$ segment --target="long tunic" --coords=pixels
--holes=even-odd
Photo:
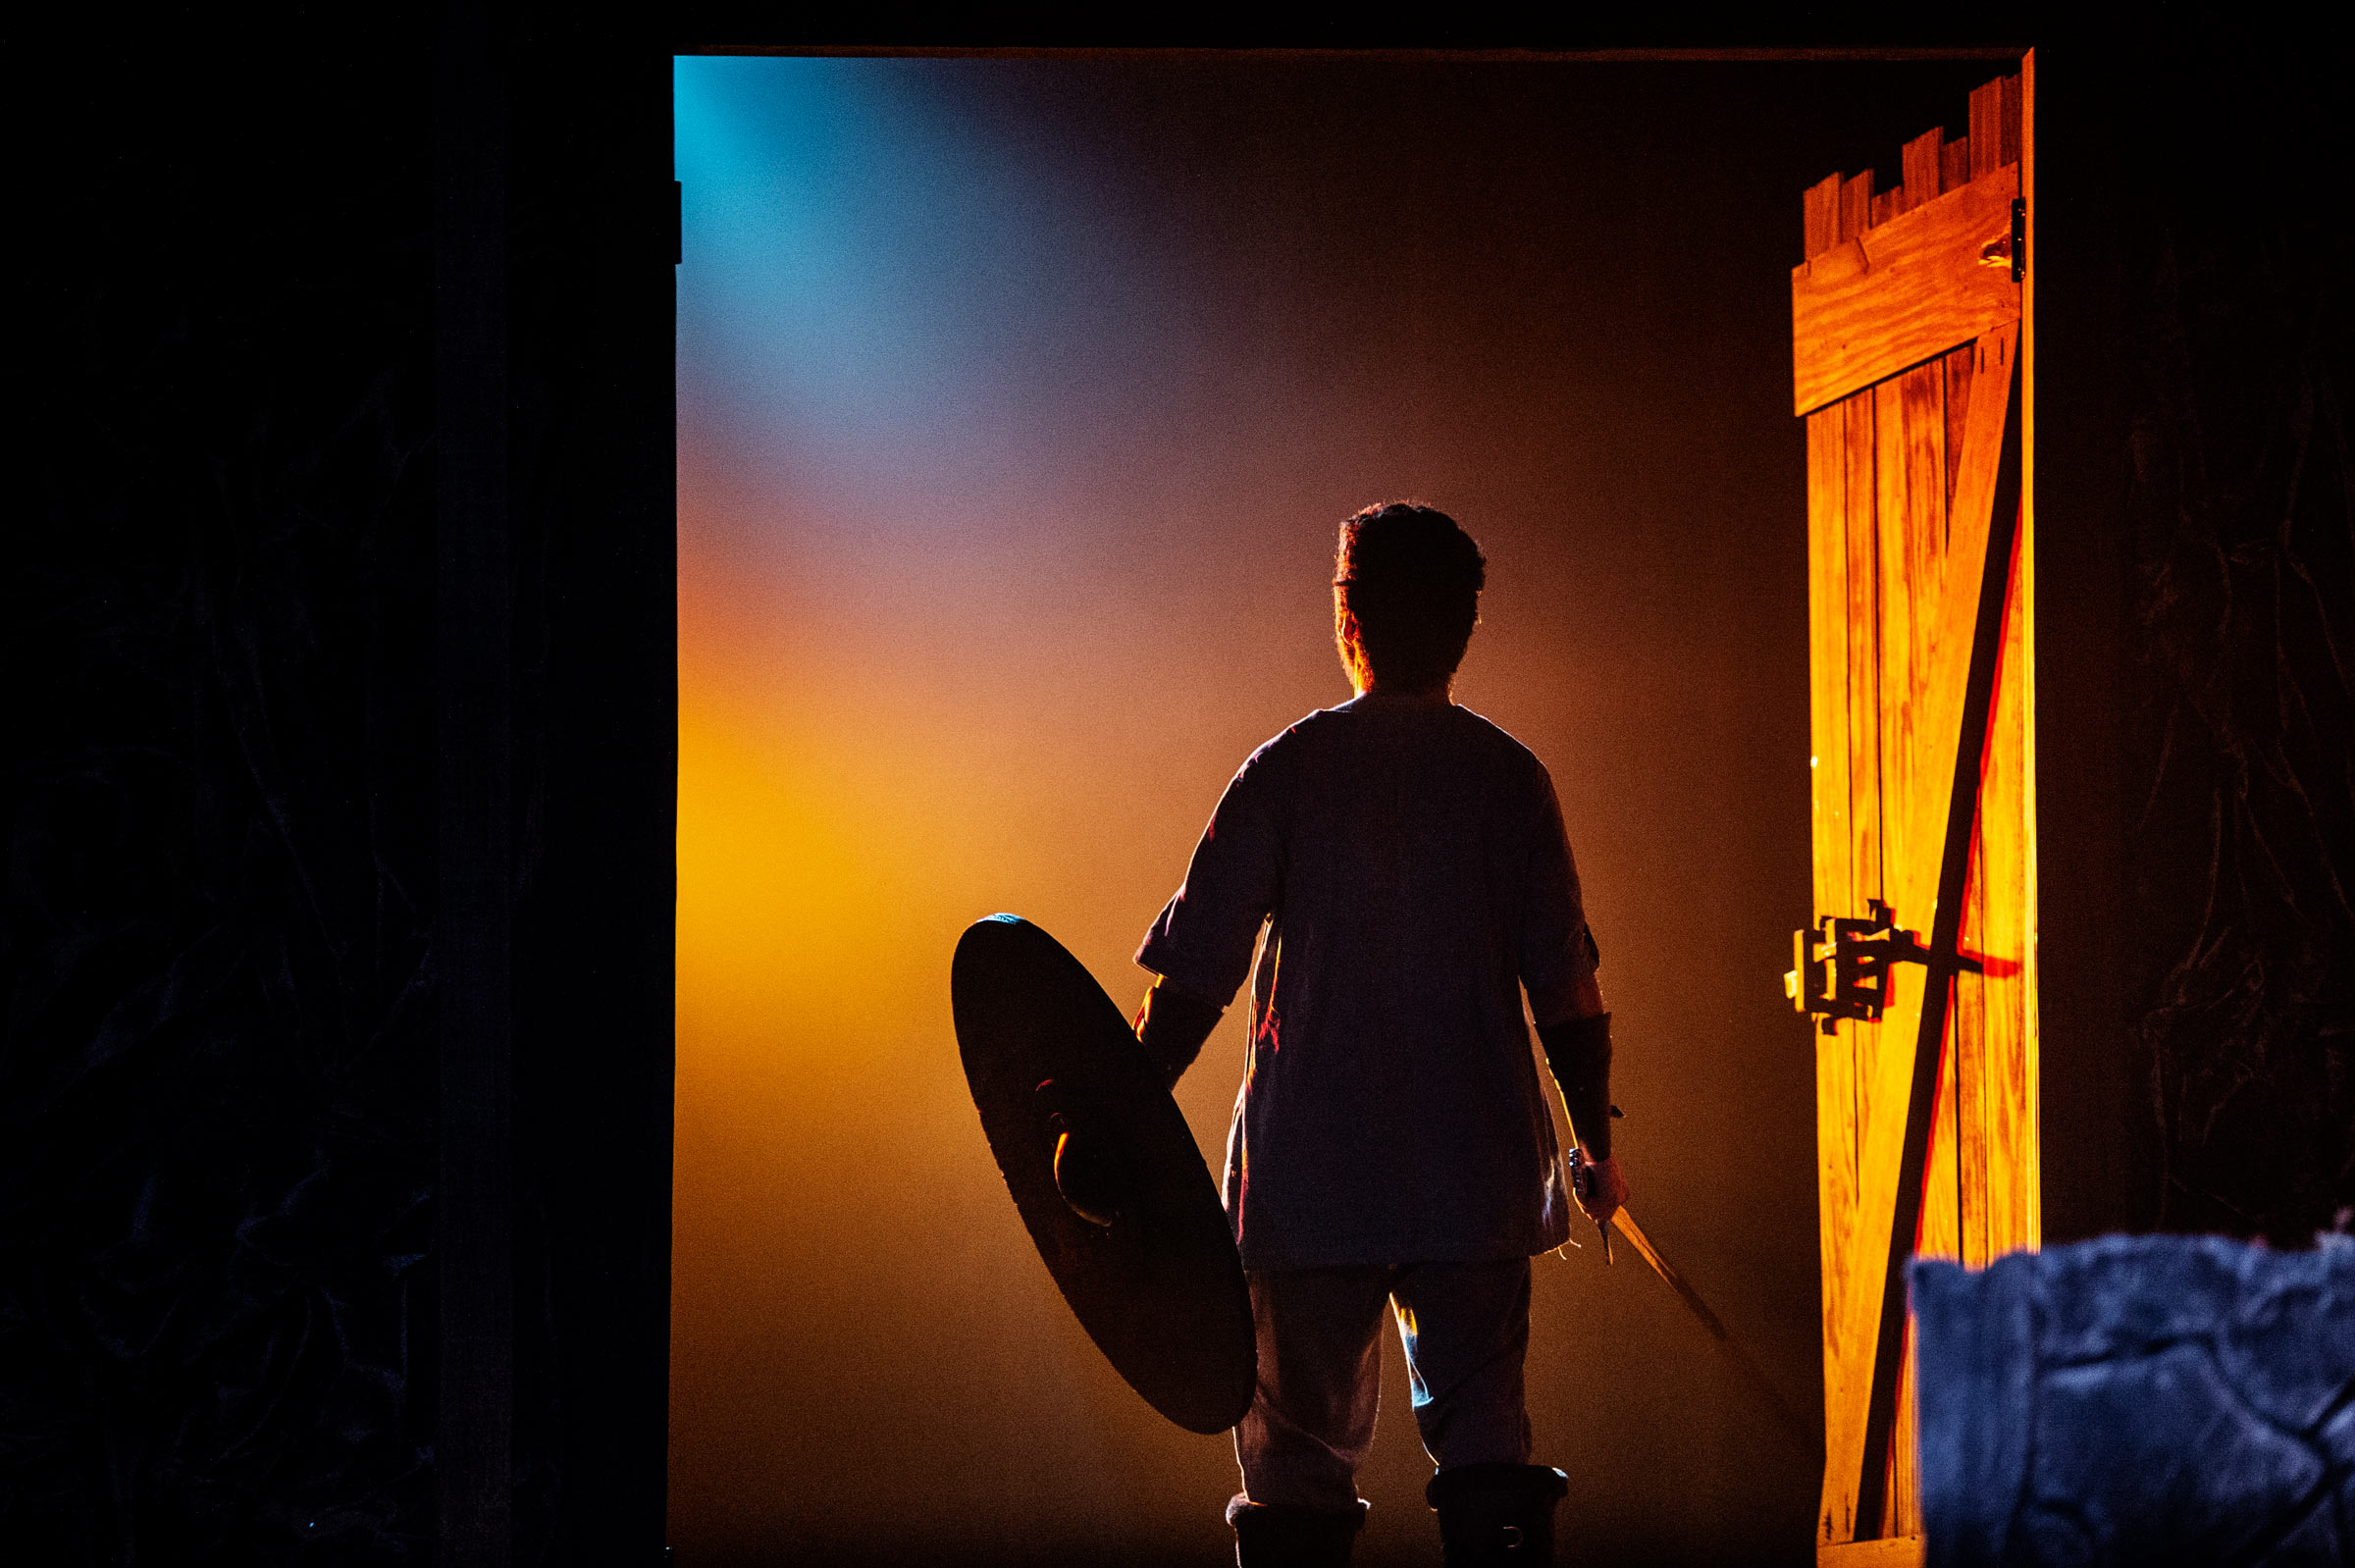
[[[1568,1202],[1553,1127],[1520,1000],[1524,987],[1539,1018],[1566,1016],[1569,995],[1594,972],[1596,958],[1556,795],[1544,764],[1502,729],[1459,706],[1367,697],[1305,717],[1253,753],[1226,789],[1178,891],[1144,939],[1135,961],[1182,992],[1224,1006],[1251,974],[1249,1061],[1230,1127],[1223,1193],[1248,1269],[1523,1257],[1560,1244],[1568,1234]]]

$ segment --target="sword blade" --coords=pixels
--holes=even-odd
[[[1686,1280],[1657,1250],[1624,1207],[1613,1212],[1612,1223],[1638,1253],[1708,1332],[1738,1371],[1764,1396],[1785,1428],[1806,1450],[1813,1453],[1820,1447],[1814,1434],[1786,1401],[1780,1391],[1735,1338],[1729,1330]]]

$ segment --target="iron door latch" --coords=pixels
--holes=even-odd
[[[1820,1018],[1822,1033],[1834,1033],[1841,1019],[1877,1022],[1887,1005],[1890,966],[1901,963],[1932,964],[1932,954],[1911,933],[1896,925],[1893,912],[1878,900],[1872,900],[1863,918],[1825,916],[1815,928],[1801,928],[1794,933],[1795,967],[1784,975],[1784,988],[1796,1011]],[[1958,955],[1948,961],[1948,968],[1983,973],[1980,961]]]

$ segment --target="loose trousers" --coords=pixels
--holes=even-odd
[[[1393,1302],[1408,1366],[1414,1410],[1425,1450],[1440,1470],[1479,1463],[1526,1464],[1533,1446],[1523,1391],[1531,1292],[1529,1258],[1479,1262],[1356,1266],[1248,1273],[1258,1347],[1258,1383],[1250,1409],[1237,1428],[1234,1444],[1248,1501],[1334,1510],[1357,1506],[1354,1474],[1372,1442],[1379,1400],[1380,1335],[1386,1303]]]

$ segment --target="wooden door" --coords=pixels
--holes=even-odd
[[[1890,912],[1880,930],[1810,933],[1790,983],[1800,1004],[1840,1012],[1817,993],[1845,972],[1831,959],[1872,951],[1887,976],[1885,994],[1821,1020],[1816,1052],[1827,1458],[1816,1533],[1819,1561],[1917,1559],[1920,1533],[1902,1265],[1914,1252],[1976,1264],[2038,1242],[2032,568],[2033,60],[1970,95],[1965,137],[1933,130],[1903,147],[1901,186],[1875,192],[1873,173],[1827,179],[1804,194],[1805,262],[1793,273],[1796,411],[1805,418],[1808,469],[1813,899],[1817,921]]]

